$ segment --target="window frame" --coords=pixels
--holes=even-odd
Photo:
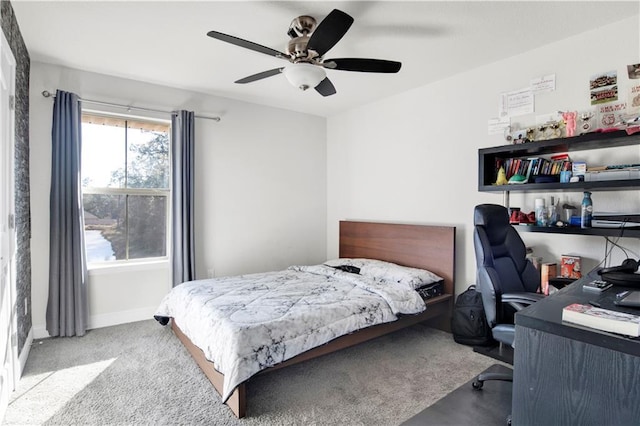
[[[81,116],[89,115],[95,117],[102,117],[107,120],[112,119],[116,120],[142,122],[166,126],[168,138],[168,188],[137,188],[115,187],[80,186],[84,207],[84,195],[117,195],[124,196],[127,204],[129,196],[152,196],[165,198],[165,256],[159,256],[129,259],[129,250],[128,208],[125,209],[127,217],[126,242],[126,258],[106,261],[87,261],[87,269],[104,269],[115,268],[130,265],[155,264],[159,262],[165,263],[169,261],[172,235],[171,229],[172,223],[171,210],[172,194],[172,172],[171,168],[172,160],[172,129],[170,120],[148,117],[125,115],[116,113],[86,109],[82,109]],[[129,149],[128,139],[125,131],[125,164],[125,176],[127,176]],[[86,231],[83,227],[83,236]],[[130,128],[127,124],[126,129]]]

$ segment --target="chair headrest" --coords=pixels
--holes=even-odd
[[[474,225],[484,227],[492,244],[494,243],[503,241],[510,226],[508,211],[506,207],[500,205],[490,204],[483,204],[475,207],[474,212]]]

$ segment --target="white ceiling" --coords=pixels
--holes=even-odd
[[[319,115],[327,116],[445,78],[462,70],[493,62],[639,13],[639,1],[609,2],[473,1],[469,2],[453,1],[347,1],[333,2],[311,1],[283,2],[261,1],[37,1],[11,0],[24,39],[32,60],[143,81]],[[320,21],[335,7],[353,16],[356,22],[342,39],[325,57],[358,57],[397,60],[403,64],[399,74],[375,74],[327,70],[328,75],[337,89],[337,94],[324,98],[313,90],[302,92],[292,86],[280,75],[244,85],[234,84],[237,79],[287,64],[282,60],[206,37],[208,30],[216,30],[282,51],[286,50],[290,20],[300,15],[310,15]]]

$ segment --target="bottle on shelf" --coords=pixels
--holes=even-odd
[[[591,192],[587,191],[584,191],[584,197],[581,204],[581,228],[591,228],[593,209],[593,205],[591,197]]]
[[[547,210],[545,205],[545,201],[543,198],[535,199],[535,213],[536,225],[539,226],[545,227],[548,225],[548,221]]]
[[[551,195],[550,200],[550,204],[548,208],[548,226],[556,226],[558,221],[558,214],[557,205],[555,201],[555,197]]]

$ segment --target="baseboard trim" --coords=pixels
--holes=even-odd
[[[23,346],[22,350],[19,355],[19,368],[18,377],[22,377],[22,373],[24,370],[28,357],[34,338],[34,329],[32,326],[28,334],[25,342]]]
[[[151,307],[148,307],[131,310],[115,312],[91,316],[89,317],[87,329],[94,329],[134,322],[152,319],[157,307],[156,305]],[[51,337],[43,324],[32,328],[35,339],[41,339]]]
[[[152,319],[154,314],[157,309],[157,305],[152,307],[149,307],[125,311],[116,312],[92,316],[89,318],[88,325],[88,329],[100,328],[139,321]]]
[[[32,327],[33,333],[33,338],[36,339],[41,339],[50,337],[49,334],[44,325],[38,325]]]

